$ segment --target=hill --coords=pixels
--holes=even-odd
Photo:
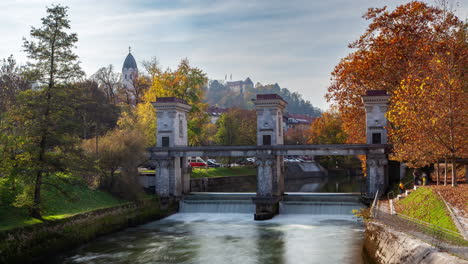
[[[304,100],[300,94],[296,92],[292,92],[286,88],[281,88],[277,83],[265,85],[258,83],[254,86],[249,77],[243,81],[226,82],[215,80],[210,81],[206,88],[206,95],[205,102],[211,105],[227,108],[232,107],[238,107],[246,109],[253,109],[254,106],[252,101],[256,96],[257,94],[276,93],[283,97],[284,100],[288,102],[286,112],[290,114],[298,114],[316,117],[320,116],[322,111],[318,108],[313,106],[310,101]]]

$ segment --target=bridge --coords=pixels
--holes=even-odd
[[[155,167],[156,173],[154,179],[155,193],[163,199],[179,199],[190,192],[190,170],[188,166],[187,157],[205,156],[212,157],[256,157],[257,181],[257,189],[256,196],[252,199],[256,206],[255,219],[260,220],[269,219],[278,213],[278,207],[284,193],[284,156],[309,155],[365,155],[367,164],[366,196],[373,197],[379,189],[382,194],[388,183],[388,154],[391,148],[387,143],[386,119],[384,115],[387,109],[389,96],[383,91],[369,91],[362,97],[366,111],[366,130],[367,144],[308,145],[284,145],[284,136],[282,124],[282,116],[287,103],[278,94],[259,94],[254,101],[257,117],[257,146],[204,146],[192,147],[188,146],[187,123],[187,117],[191,107],[184,100],[173,97],[158,98],[153,104],[156,110],[157,118],[157,146],[149,149],[151,154],[150,159]]]

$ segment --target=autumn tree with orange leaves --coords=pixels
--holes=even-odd
[[[315,119],[312,123],[306,134],[309,144],[342,144],[346,143],[347,136],[343,129],[343,124],[341,114],[333,107],[322,114],[322,116]],[[337,168],[335,167],[347,168],[359,166],[359,160],[353,156],[335,156],[318,156],[314,158],[323,166],[327,168]]]
[[[411,69],[407,78],[402,81],[398,89],[393,93],[392,106],[387,116],[394,127],[389,131],[395,148],[396,159],[404,160],[415,166],[424,166],[431,162],[435,162],[443,158],[451,160],[453,168],[455,168],[455,157],[467,157],[467,149],[468,141],[466,136],[468,111],[467,74],[468,46],[465,27],[446,30],[441,37],[441,41],[431,43],[432,59],[423,67],[415,67]],[[456,186],[456,170],[452,169],[452,185]]]
[[[390,11],[385,8],[370,8],[363,17],[371,21],[365,33],[356,41],[350,44],[350,48],[356,49],[338,64],[332,74],[332,82],[325,97],[337,106],[342,115],[344,130],[348,136],[348,143],[365,143],[365,115],[361,96],[367,90],[385,90],[392,95],[388,116],[390,120],[390,140],[394,145],[395,159],[402,161],[410,161],[409,166],[420,166],[444,156],[455,157],[466,157],[466,149],[459,145],[465,145],[458,135],[466,126],[466,113],[463,118],[462,106],[466,101],[466,54],[466,38],[464,24],[450,12],[421,2],[414,1]],[[441,138],[429,141],[430,135],[435,135],[435,130]]]

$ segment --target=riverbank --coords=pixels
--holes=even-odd
[[[383,224],[377,221],[367,221],[365,224],[365,232],[364,249],[367,256],[377,263],[391,263],[408,264],[421,263],[434,264],[439,263],[468,264],[468,261],[462,259],[445,252],[440,251],[437,247],[431,245],[389,226]]]
[[[136,202],[132,202],[117,206],[84,213],[61,219],[47,221],[32,225],[15,228],[0,232],[0,263],[28,263],[37,261],[46,256],[59,253],[80,245],[97,237],[150,221],[158,220],[177,211],[177,203],[172,203],[167,206],[161,207],[158,198],[152,198]]]
[[[45,221],[54,220],[65,218],[78,214],[125,204],[130,201],[120,199],[107,192],[89,187],[83,183],[75,183],[57,182],[60,191],[56,188],[45,184],[42,190],[41,213]],[[5,230],[41,223],[44,221],[31,217],[26,206],[18,205],[16,197],[22,192],[22,186],[17,186],[15,188],[4,179],[0,178],[0,232]]]

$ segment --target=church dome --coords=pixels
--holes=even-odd
[[[130,68],[137,69],[137,65],[135,60],[131,53],[129,51],[129,53],[126,58],[123,65],[123,69],[127,68],[128,69]]]

